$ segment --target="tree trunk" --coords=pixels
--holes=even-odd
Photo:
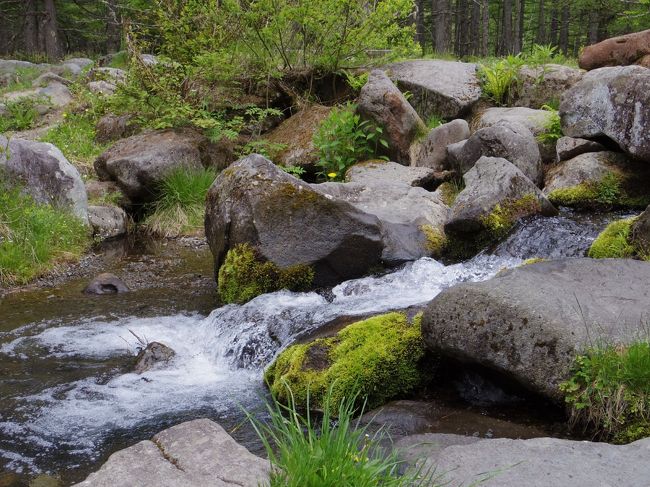
[[[562,7],[561,14],[560,28],[559,41],[559,49],[565,56],[568,55],[569,41],[570,14],[570,6],[569,2],[565,2]]]
[[[59,36],[58,29],[56,10],[54,3],[54,0],[45,0],[45,20],[44,24],[45,28],[45,48],[48,60],[53,61],[61,59],[62,55],[62,49]]]
[[[555,0],[551,12],[551,17],[549,33],[549,43],[553,45],[553,46],[557,46],[559,42],[559,4],[558,0]]]
[[[482,26],[482,31],[481,49],[480,56],[487,56],[489,48],[489,7],[488,0],[481,0]]]
[[[599,25],[599,11],[592,9],[589,13],[589,23],[587,41],[588,45],[598,43]]]
[[[513,50],[513,9],[513,0],[504,0],[503,3],[502,28],[501,39],[501,48],[500,55],[512,54]]]
[[[440,53],[448,53],[450,45],[450,28],[451,14],[450,16],[451,5],[450,0],[432,0],[433,41],[433,47],[435,52]]]
[[[523,48],[524,25],[525,7],[525,0],[516,0],[515,9],[515,20],[513,36],[512,53],[517,54],[521,52]]]
[[[480,45],[481,37],[480,33],[481,17],[481,4],[477,1],[472,1],[471,6],[471,16],[469,38],[469,53],[476,56],[480,55]]]
[[[121,47],[121,17],[119,9],[119,4],[118,0],[107,0],[106,4],[107,8],[106,46],[106,51],[109,53],[114,53],[119,51]]]
[[[539,0],[538,13],[538,25],[536,38],[535,42],[541,45],[546,44],[546,23],[545,0]]]
[[[30,54],[34,54],[39,51],[38,32],[38,28],[37,5],[36,0],[25,0],[25,9],[24,34],[24,48],[26,53]]]

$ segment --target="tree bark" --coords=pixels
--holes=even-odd
[[[513,50],[513,9],[513,0],[504,0],[503,3],[502,26],[501,39],[501,44],[500,55],[512,54]]]
[[[589,23],[587,41],[588,44],[594,44],[598,42],[599,27],[600,19],[599,13],[597,10],[593,9],[589,11]]]
[[[119,51],[121,47],[121,17],[119,9],[119,4],[118,0],[107,0],[106,4],[107,8],[106,46],[106,51],[109,53],[114,53]]]
[[[38,32],[38,18],[37,14],[38,10],[36,0],[25,0],[24,38],[24,48],[26,53],[30,54],[34,54],[39,51]]]
[[[48,60],[53,61],[61,59],[62,55],[62,48],[59,36],[56,9],[54,2],[54,0],[45,0],[45,17],[44,21],[45,33],[45,49]]]
[[[568,1],[562,6],[561,15],[560,25],[559,42],[559,49],[565,56],[568,55],[569,41],[570,12],[570,5]]]
[[[525,0],[516,0],[515,9],[515,20],[513,36],[512,53],[517,54],[521,52],[523,48],[524,23],[525,9]]]
[[[536,39],[536,43],[541,45],[546,44],[546,23],[545,0],[539,0],[538,11],[538,22]]]
[[[481,0],[482,25],[482,29],[481,31],[482,35],[481,46],[481,56],[487,56],[489,48],[489,5],[488,0]]]
[[[481,33],[480,29],[481,23],[481,5],[478,1],[474,0],[471,3],[471,16],[469,38],[469,53],[477,56],[480,55]]]
[[[450,0],[432,0],[433,41],[433,47],[435,52],[440,53],[448,53],[450,45],[450,38],[451,4]]]
[[[558,0],[555,0],[551,12],[551,17],[549,33],[549,43],[556,47],[559,43],[559,4]]]

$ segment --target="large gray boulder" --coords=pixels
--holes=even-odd
[[[254,455],[230,437],[225,430],[215,423],[207,419],[199,419],[180,424],[156,434],[151,441],[146,440],[112,454],[100,470],[88,476],[86,480],[76,485],[80,487],[122,487],[145,486],[170,487],[257,487],[268,482],[270,467],[269,462]]]
[[[9,140],[0,134],[0,177],[7,178],[10,184],[17,184],[23,186],[25,191],[33,197],[36,202],[69,209],[78,217],[87,223],[88,219],[88,204],[86,190],[82,179],[78,171],[64,156],[59,149],[52,144],[14,138]]]
[[[637,217],[632,225],[631,232],[631,243],[637,250],[640,253],[647,259],[650,254],[650,206]]]
[[[398,88],[393,84],[383,71],[374,70],[370,73],[368,81],[361,90],[358,102],[358,112],[364,118],[372,121],[383,128],[383,136],[389,144],[388,154],[391,159],[405,165],[410,165],[411,159],[410,149],[413,142],[427,132],[426,126]]]
[[[612,152],[590,152],[576,156],[569,160],[564,161],[554,166],[547,172],[545,180],[544,193],[548,195],[555,191],[569,189],[584,184],[598,183],[604,177],[618,166],[624,164],[626,159],[623,154]]]
[[[575,356],[597,343],[626,344],[642,336],[650,303],[650,263],[623,259],[596,260],[583,258],[542,262],[502,272],[494,278],[480,283],[464,283],[443,291],[429,303],[422,319],[422,332],[427,348],[442,355],[498,371],[532,391],[559,402],[563,402],[563,395],[558,388],[559,384],[569,378]]]
[[[356,164],[347,171],[345,177],[346,182],[351,182],[374,187],[395,184],[410,186],[421,187],[425,186],[433,182],[436,178],[436,174],[434,170],[426,167],[410,167],[401,165],[394,162],[379,160],[374,160]]]
[[[637,66],[601,68],[588,73],[563,96],[560,108],[560,114],[565,135],[582,138],[606,138],[616,143],[623,151],[636,158],[650,162],[650,104],[650,70]]]
[[[69,88],[64,84],[57,81],[51,81],[44,87],[38,87],[26,90],[6,93],[3,97],[4,101],[13,102],[25,99],[33,99],[37,101],[42,101],[55,108],[61,108],[66,106],[71,103],[73,99]]]
[[[556,214],[556,210],[531,180],[523,174],[521,170],[505,159],[482,156],[464,176],[465,188],[457,196],[453,206],[451,218],[445,226],[445,231],[461,238],[472,240],[490,240],[503,236],[516,222],[519,218],[536,214],[552,215]]]
[[[380,262],[383,248],[379,220],[375,216],[362,212],[349,203],[335,198],[286,173],[260,155],[253,154],[236,162],[218,176],[208,193],[205,224],[206,236],[215,260],[215,268],[220,269],[228,250],[238,244],[247,243],[255,247],[261,257],[283,267],[304,264],[311,266],[315,273],[314,285],[329,285],[362,275]]]
[[[412,165],[419,167],[431,168],[436,171],[443,171],[448,168],[448,163],[447,146],[469,139],[470,131],[468,123],[462,119],[457,119],[432,129],[426,137],[419,142],[412,152]]]
[[[412,60],[389,65],[386,69],[391,79],[403,90],[409,91],[412,95],[410,101],[423,119],[427,119],[434,116],[450,119],[458,118],[467,114],[479,100],[482,94],[477,74],[477,68],[476,64],[438,60]]]
[[[92,227],[95,236],[103,240],[118,237],[126,234],[128,230],[128,217],[126,213],[123,209],[116,206],[98,206],[90,205],[88,209],[89,222]]]
[[[542,161],[537,142],[529,129],[520,123],[509,121],[503,121],[494,125],[477,130],[467,141],[458,152],[452,151],[450,159],[453,167],[458,173],[463,174],[472,168],[478,159],[483,156],[504,158],[516,166],[534,183],[540,185],[543,178],[543,172]]]
[[[484,439],[448,434],[422,434],[404,438],[395,444],[404,459],[413,463],[424,457],[424,470],[430,469],[441,476],[436,481],[443,485],[463,486],[476,485],[488,487],[591,487],[595,486],[620,487],[634,487],[645,485],[650,474],[650,463],[646,460],[650,455],[650,439],[645,439],[626,445],[612,445],[605,443],[566,440],[554,438],[514,439]]]
[[[571,159],[585,153],[606,151],[606,148],[598,142],[585,139],[564,136],[559,139],[556,145],[557,161],[563,161]]]
[[[157,187],[170,172],[178,168],[199,169],[210,165],[210,144],[207,138],[193,130],[185,129],[172,129],[139,134],[120,140],[98,157],[93,165],[101,181],[113,180],[133,203],[142,203],[152,201],[156,196]]]
[[[525,66],[517,72],[517,82],[512,94],[512,105],[537,109],[553,101],[559,102],[562,94],[578,82],[585,75],[582,70],[563,65],[550,64],[533,67]]]

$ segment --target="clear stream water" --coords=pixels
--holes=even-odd
[[[533,219],[520,225],[507,241],[467,262],[447,265],[425,257],[384,275],[347,281],[324,293],[301,293],[279,292],[261,296],[242,306],[231,305],[215,309],[206,316],[189,308],[179,312],[173,297],[184,298],[179,289],[167,289],[170,306],[159,303],[161,292],[90,298],[79,294],[77,289],[38,312],[38,319],[26,312],[24,322],[14,317],[10,325],[2,326],[3,306],[9,315],[11,300],[0,300],[0,470],[29,474],[46,473],[62,475],[67,481],[78,480],[114,450],[136,442],[172,424],[196,417],[211,416],[230,429],[242,423],[242,409],[259,410],[265,392],[261,382],[262,370],[282,348],[298,338],[340,318],[360,316],[424,305],[442,290],[459,282],[486,280],[502,269],[512,267],[531,257],[581,257],[597,233],[615,216],[611,215],[591,216],[565,213],[555,218]],[[170,366],[137,375],[128,371],[139,344],[132,332],[146,340],[164,342],[177,352]],[[255,449],[255,442],[247,428],[235,428],[234,436]],[[158,300],[155,309],[147,307],[147,297]],[[135,298],[142,302],[138,312],[133,312]],[[41,306],[48,297],[41,292],[37,298]],[[30,306],[30,299],[24,300],[22,306]]]

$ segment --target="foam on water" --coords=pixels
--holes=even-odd
[[[0,434],[16,447],[7,450],[4,443],[0,444],[0,455],[9,461],[10,468],[37,471],[38,459],[64,447],[72,454],[94,458],[101,451],[102,443],[112,431],[127,430],[160,417],[208,409],[214,413],[226,415],[259,402],[259,395],[262,390],[261,370],[283,348],[301,334],[315,329],[340,316],[359,316],[426,303],[443,289],[459,282],[485,280],[503,268],[517,265],[522,260],[509,257],[480,256],[467,263],[445,266],[431,259],[421,259],[385,276],[364,278],[346,282],[334,288],[330,294],[280,292],[261,296],[242,306],[230,305],[214,310],[208,317],[180,315],[151,318],[127,318],[111,321],[88,317],[63,325],[24,327],[0,337],[0,353],[18,360],[54,359],[98,363],[121,357],[134,356],[140,344],[132,332],[143,339],[165,343],[177,352],[169,367],[152,370],[141,375],[124,373],[116,368],[110,373],[93,374],[71,383],[57,384],[30,395],[14,399],[17,405],[12,413],[0,412]],[[39,452],[31,457],[25,451]]]

